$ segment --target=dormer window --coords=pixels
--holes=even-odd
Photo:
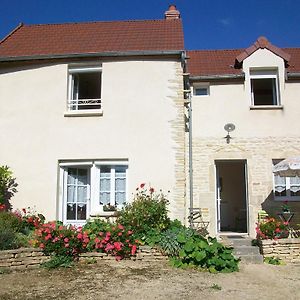
[[[250,70],[251,95],[252,106],[276,106],[280,105],[279,96],[278,74],[277,70]]]

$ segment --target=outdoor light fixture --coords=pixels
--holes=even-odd
[[[233,138],[230,136],[230,132],[231,132],[235,130],[235,125],[231,123],[227,123],[224,127],[225,131],[227,131],[227,135],[224,137],[226,140],[227,144],[229,144],[231,139]]]

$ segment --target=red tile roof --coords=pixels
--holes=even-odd
[[[187,56],[191,58],[188,61],[188,72],[193,76],[199,76],[222,75],[229,75],[242,74],[242,71],[239,69],[235,69],[234,67],[236,59],[242,52],[243,54],[244,49],[234,49],[230,50],[205,50],[187,51]],[[293,72],[295,73],[300,72],[300,48],[281,48],[282,51],[290,55],[287,71],[292,73]]]
[[[95,22],[81,23],[50,24],[42,25],[22,25],[10,34],[0,42],[0,57],[12,57],[44,55],[57,55],[78,54],[108,52],[139,51],[157,51],[180,50],[184,50],[184,40],[183,36],[182,23],[180,19],[174,19],[170,20],[159,20],[125,21]]]

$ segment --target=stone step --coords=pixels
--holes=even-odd
[[[233,247],[246,246],[252,246],[252,239],[250,238],[236,238],[234,239],[230,239],[230,240],[232,243]]]
[[[241,260],[241,262],[247,263],[258,264],[262,264],[263,262],[263,256],[259,254],[260,255],[243,255],[237,256],[235,257],[239,257]]]
[[[259,248],[255,246],[235,246],[233,252],[234,254],[238,256],[243,255],[260,255]]]

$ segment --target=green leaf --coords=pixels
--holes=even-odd
[[[177,237],[177,241],[180,243],[185,243],[186,241],[186,237],[183,233],[179,233]]]
[[[206,256],[206,255],[205,251],[197,251],[195,255],[195,258],[197,262],[199,262],[203,260]]]
[[[189,240],[184,246],[184,250],[187,252],[192,252],[194,250],[195,246],[192,240]]]

